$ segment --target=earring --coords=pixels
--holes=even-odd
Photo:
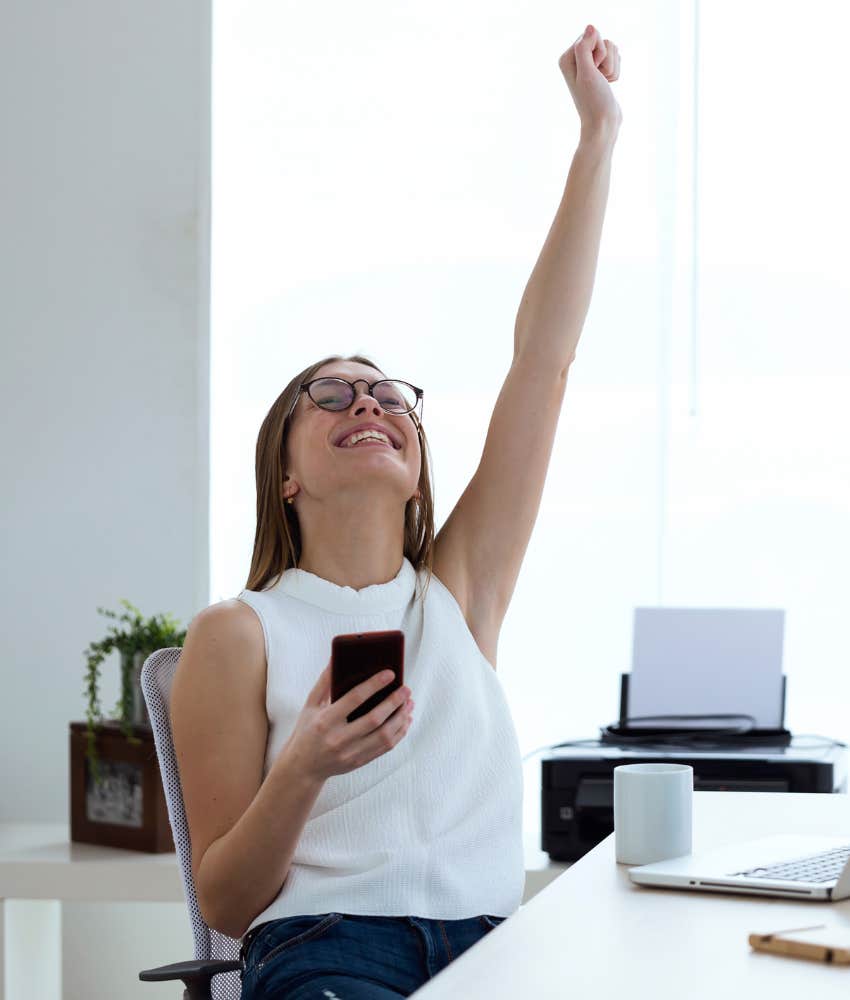
[[[290,498],[286,498],[286,500],[285,502],[290,505],[294,503],[294,500],[291,496]]]

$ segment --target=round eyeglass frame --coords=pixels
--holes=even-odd
[[[333,376],[322,376],[299,385],[299,390],[294,399],[286,418],[287,423],[290,420],[302,392],[306,391],[316,405],[322,406],[312,395],[310,388],[314,383],[331,379],[336,381],[343,382],[350,386],[354,395],[349,405],[350,407],[357,398],[356,382],[364,382],[367,387],[366,392],[379,403],[384,411],[399,416],[406,415],[413,412],[421,401],[424,409],[424,390],[404,380],[392,379],[380,379],[370,384],[364,377],[353,381]],[[374,395],[374,387],[383,382],[401,382],[413,389],[416,394],[417,399],[412,408],[402,413],[387,410],[380,401]],[[344,407],[339,410],[334,411],[327,407],[321,407],[332,412],[340,412],[349,407]],[[423,414],[420,410],[419,421],[421,422]]]

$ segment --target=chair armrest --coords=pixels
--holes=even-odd
[[[242,960],[190,960],[139,972],[140,981],[162,981],[180,979],[185,984],[184,1000],[211,1000],[211,979],[215,974],[243,969]]]

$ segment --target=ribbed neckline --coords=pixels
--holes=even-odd
[[[348,586],[340,586],[319,576],[302,569],[292,568],[286,570],[272,589],[328,611],[355,615],[377,613],[394,610],[406,606],[413,597],[416,581],[416,571],[407,557],[403,557],[402,565],[394,579],[384,583],[369,585],[358,590]]]

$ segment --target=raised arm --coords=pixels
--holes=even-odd
[[[619,76],[619,56],[615,45],[591,29],[558,60],[581,116],[581,135],[558,211],[525,291],[516,319],[514,359],[494,408],[479,466],[435,540],[434,572],[454,594],[482,651],[494,666],[497,637],[514,589],[539,508],[569,371],[590,302],[609,185],[611,161],[621,117],[608,83]]]
[[[608,81],[618,79],[620,59],[616,44],[602,39],[595,28],[591,28],[559,58],[559,65],[570,89],[581,120],[580,138],[559,207],[520,303],[516,320],[514,354],[539,362],[542,369],[557,372],[569,367],[573,360],[591,299],[610,181],[612,157],[622,117]]]

